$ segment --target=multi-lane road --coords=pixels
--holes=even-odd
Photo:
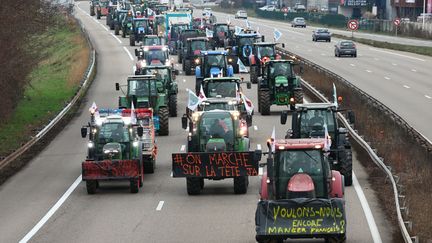
[[[181,151],[185,146],[187,133],[181,127],[180,118],[170,118],[170,136],[158,137],[159,153],[155,174],[145,176],[144,185],[139,194],[129,194],[128,184],[103,184],[97,195],[87,195],[84,183],[80,182],[80,164],[86,153],[86,141],[81,139],[79,130],[89,119],[88,108],[94,100],[99,107],[116,107],[119,94],[114,87],[115,82],[125,83],[127,75],[131,74],[134,63],[133,48],[128,46],[128,40],[117,37],[106,27],[104,18],[98,20],[88,15],[88,2],[78,2],[75,15],[82,21],[97,51],[97,74],[80,112],[47,147],[22,170],[0,187],[0,242],[16,242],[25,239],[37,242],[254,242],[254,215],[258,197],[259,177],[251,178],[248,193],[244,195],[233,195],[232,180],[207,182],[202,195],[193,197],[186,194],[186,180],[171,178],[171,153]],[[271,38],[274,26],[284,33],[282,40],[287,44],[287,48],[344,76],[364,90],[385,102],[397,107],[396,111],[404,115],[423,110],[423,114],[411,117],[414,123],[423,124],[427,116],[426,109],[432,101],[423,95],[432,94],[427,82],[431,58],[371,48],[359,44],[359,58],[334,58],[331,43],[312,43],[309,30],[293,30],[286,26],[263,20],[251,19],[252,24],[260,28],[260,32]],[[367,175],[356,159],[353,167],[357,179],[352,187],[346,188],[346,198],[348,242],[391,242],[393,227],[386,219],[376,198],[367,181]],[[281,138],[287,128],[279,124],[279,108],[270,116],[261,116],[256,111],[250,134],[253,148],[259,144],[263,147],[274,126]],[[179,86],[179,111],[185,111],[187,88],[194,88],[194,77],[179,75],[177,79]],[[245,93],[257,106],[256,86]],[[217,14],[219,21],[225,21],[227,16],[223,14]]]

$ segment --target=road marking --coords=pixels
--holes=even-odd
[[[403,85],[404,88],[409,89],[410,89],[410,87],[406,85]]]
[[[417,70],[415,69],[411,69],[412,72],[417,72]]]
[[[103,24],[99,22],[99,23],[101,26],[103,28],[107,31],[109,32],[108,28]]]
[[[384,77],[386,80],[390,80],[391,78],[386,76]]]
[[[257,131],[258,129],[258,128],[255,124],[254,126],[254,130]]]
[[[371,73],[373,71],[369,70],[365,70],[366,72]]]
[[[327,55],[325,53],[321,53],[322,57],[323,56]]]
[[[338,58],[336,58],[336,61],[340,61],[340,59]]]
[[[112,37],[114,37],[121,45],[122,42],[119,38],[112,33],[110,33]]]
[[[156,211],[161,211],[164,204],[164,201],[159,201],[159,202],[157,206]]]
[[[82,175],[80,175],[73,183],[68,189],[54,205],[45,215],[24,237],[18,242],[21,243],[25,243],[29,241],[44,225],[54,214],[61,206],[72,193],[82,180]]]
[[[355,64],[352,64],[351,62],[350,66],[355,67]]]
[[[398,56],[407,58],[420,61],[425,62],[425,60],[423,59],[410,56],[401,54],[388,51],[381,50],[374,48],[368,48],[371,50],[385,53]]]
[[[263,175],[263,167],[259,167],[259,171],[258,175],[261,176]]]
[[[397,66],[399,64],[393,63],[392,64],[393,66]]]
[[[136,65],[133,65],[132,67],[133,71],[134,75],[136,71]]]
[[[186,81],[186,79],[183,79],[184,84]]]
[[[372,237],[374,243],[382,243],[382,242],[377,226],[370,208],[366,198],[354,172],[352,172],[353,185],[358,197],[364,212],[366,219],[368,223],[369,227]]]
[[[124,51],[125,50],[129,57],[132,62],[134,59],[133,57],[129,51],[126,47],[123,47]]]
[[[431,97],[427,95],[424,96],[428,99],[432,99],[432,97]]]
[[[183,152],[185,151],[185,147],[187,147],[185,145],[181,145],[180,151]]]

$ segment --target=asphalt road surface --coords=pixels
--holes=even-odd
[[[116,107],[119,94],[115,89],[115,82],[125,83],[127,75],[132,74],[133,58],[133,49],[128,46],[128,40],[113,36],[111,31],[106,28],[104,17],[99,21],[88,15],[88,2],[80,2],[75,14],[84,24],[98,53],[97,76],[88,93],[80,114],[76,116],[52,142],[22,170],[0,187],[0,242],[18,242],[25,236],[33,242],[245,242],[254,242],[255,230],[254,219],[259,187],[259,177],[250,178],[249,192],[244,195],[233,195],[232,180],[216,181],[207,181],[202,196],[187,196],[185,179],[171,178],[171,153],[180,151],[185,146],[187,133],[181,127],[180,117],[170,119],[170,135],[166,137],[157,137],[159,152],[155,174],[145,176],[143,189],[137,194],[130,194],[128,183],[101,183],[101,188],[96,195],[87,195],[84,182],[80,182],[81,162],[85,157],[87,140],[80,138],[80,127],[89,120],[88,109],[94,100],[99,107]],[[359,185],[346,188],[347,231],[348,242],[391,242],[392,226],[385,218],[377,200],[367,181],[367,176],[359,163],[354,159],[354,169]],[[260,145],[264,148],[265,140],[269,137],[274,126],[276,127],[277,137],[283,137],[287,128],[279,124],[279,113],[283,108],[272,108],[272,115],[264,117],[255,112],[254,125],[250,132],[252,148]],[[194,88],[194,77],[179,75],[177,79],[179,85],[178,108],[180,116],[185,109],[186,99],[186,88]],[[249,90],[244,89],[246,94],[257,105],[256,86]],[[366,58],[362,51],[363,56],[357,59],[340,59],[340,64],[353,61],[357,63]],[[379,58],[388,59],[386,52],[372,51]],[[299,43],[307,48],[316,49],[315,44],[309,43]],[[348,64],[343,72],[351,72]],[[332,51],[325,49],[329,59]],[[308,240],[305,242],[322,242],[322,240]],[[331,57],[331,61],[337,67],[335,59]]]

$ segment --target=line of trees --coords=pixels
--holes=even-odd
[[[41,36],[48,31],[52,27],[56,25],[56,15],[58,12],[56,8],[46,1],[42,0],[15,0],[11,1],[1,1],[0,8],[0,123],[3,123],[12,113],[18,102],[23,97],[24,89],[30,80],[29,75],[34,68],[39,64],[43,57],[43,51],[46,45],[42,45]]]

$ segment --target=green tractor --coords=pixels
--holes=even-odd
[[[154,122],[157,133],[164,136],[169,134],[169,106],[168,108],[169,100],[168,90],[164,85],[164,80],[152,75],[139,75],[137,76],[129,76],[127,79],[126,92],[122,89],[124,96],[119,96],[119,108],[131,108],[131,104],[133,103],[135,108],[151,108],[155,111],[154,118]],[[121,86],[116,82],[116,90],[120,90]]]
[[[115,10],[113,14],[112,20],[110,28],[113,28],[114,30],[114,34],[118,36],[122,27],[123,20],[126,19],[129,11],[127,10]]]
[[[178,70],[174,70],[171,66],[145,66],[147,67],[142,67],[136,75],[155,75],[159,80],[163,80],[163,84],[167,91],[168,97],[169,95],[168,101],[169,113],[171,117],[177,117],[177,103],[178,85],[175,80],[177,75],[179,74]]]
[[[127,14],[128,15],[125,15],[120,23],[120,27],[122,34],[120,35],[124,38],[131,33],[132,29],[132,22],[133,18],[132,13],[130,10]]]
[[[270,60],[281,59],[281,56],[276,53],[276,48],[275,48],[278,43],[266,42],[260,42],[258,43],[254,43],[253,46],[252,53],[249,57],[250,71],[250,78],[252,83],[256,83],[258,82],[258,78],[262,76],[263,66]],[[285,44],[283,42],[282,44],[282,48],[285,48]]]
[[[296,105],[295,109],[292,113],[292,128],[288,130],[286,137],[289,138],[324,138],[330,135],[331,141],[331,145],[329,157],[331,168],[340,172],[344,177],[345,186],[352,186],[352,156],[351,145],[348,136],[348,130],[338,124],[337,114],[346,110],[338,109],[337,103],[309,103],[307,104],[300,104]],[[348,121],[353,125],[355,121],[355,117],[352,111],[347,112]],[[285,125],[287,118],[288,112],[283,112],[281,116],[281,123]]]
[[[173,177],[186,177],[187,191],[189,195],[198,195],[204,187],[204,179],[219,180],[227,178],[234,178],[234,190],[235,194],[243,194],[247,192],[249,181],[247,176],[254,176],[258,175],[258,162],[260,158],[253,156],[254,152],[249,151],[250,144],[249,139],[245,135],[241,133],[239,113],[236,111],[212,110],[195,112],[188,118],[185,114],[182,118],[182,125],[183,129],[189,128],[188,142],[187,147],[187,153],[177,154],[173,154]],[[182,158],[189,157],[194,158],[195,164],[189,159],[186,160]],[[241,163],[242,158],[245,160]]]
[[[303,103],[303,92],[300,78],[294,74],[293,69],[294,63],[290,60],[271,60],[265,63],[263,70],[263,75],[258,84],[258,110],[263,115],[270,115],[270,106],[274,104],[277,105],[282,105],[289,106],[292,111],[297,103]]]

